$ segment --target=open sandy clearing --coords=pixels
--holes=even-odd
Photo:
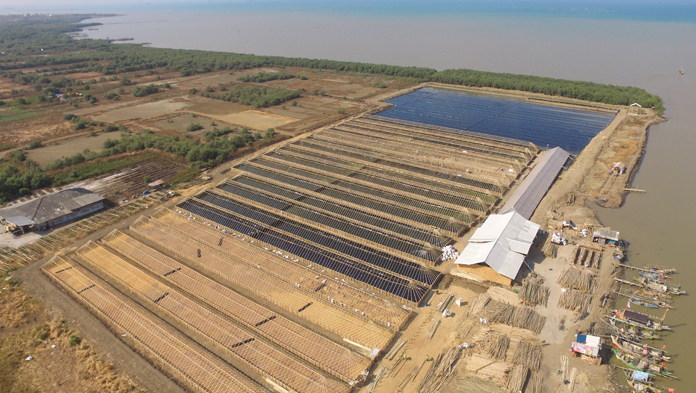
[[[187,102],[176,101],[172,99],[142,104],[134,106],[116,109],[94,117],[94,120],[105,122],[114,122],[131,119],[142,118],[150,118],[165,115],[185,108],[190,104]]]
[[[45,147],[34,149],[28,151],[28,157],[42,166],[51,163],[57,159],[70,156],[77,153],[81,153],[86,149],[98,152],[102,150],[104,141],[108,139],[120,139],[120,133],[103,133],[94,137],[90,137],[86,135],[79,136],[74,138],[67,139],[52,143]]]
[[[250,110],[242,112],[225,115],[206,115],[214,119],[223,121],[228,123],[235,124],[257,130],[263,130],[284,125],[299,120],[296,118],[272,114],[255,110]],[[202,115],[206,114],[200,113]]]

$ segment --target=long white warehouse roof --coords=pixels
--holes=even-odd
[[[516,211],[525,218],[529,219],[532,215],[548,190],[551,186],[569,157],[569,153],[562,149],[557,147],[549,150],[542,156],[537,164],[527,177],[523,181],[519,187],[502,208],[500,213],[506,213],[512,211]]]

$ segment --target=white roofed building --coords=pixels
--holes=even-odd
[[[458,268],[467,270],[471,273],[481,276],[487,280],[508,285],[515,279],[536,236],[540,226],[526,219],[517,212],[512,211],[504,214],[491,215],[471,237],[469,243],[459,255],[455,263]]]

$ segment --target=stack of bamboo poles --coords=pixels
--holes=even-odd
[[[503,393],[503,390],[493,382],[486,381],[480,378],[473,376],[467,376],[465,379],[458,381],[457,392],[466,393],[480,393],[484,392],[489,393]]]
[[[502,334],[495,333],[492,339],[489,343],[487,349],[487,353],[491,358],[501,360],[505,360],[506,354],[510,344],[510,337],[506,335]]]
[[[438,311],[441,313],[446,309],[450,308],[451,303],[454,299],[455,294],[453,293],[449,293],[438,305]]]
[[[514,292],[510,290],[499,287],[492,287],[488,289],[487,294],[491,299],[498,302],[507,303],[513,305],[521,305],[522,303],[518,295]]]
[[[523,284],[519,294],[519,296],[524,304],[528,306],[540,305],[547,306],[549,295],[549,287],[542,284],[545,281],[540,277],[528,277],[523,280]]]
[[[401,349],[404,345],[406,341],[402,339],[399,339],[392,347],[388,353],[385,356],[386,359],[391,361]]]
[[[542,349],[540,345],[523,339],[519,343],[512,359],[512,363],[518,365],[523,365],[534,371],[538,371],[540,368],[542,356]]]
[[[467,362],[466,368],[469,375],[478,377],[495,383],[499,386],[506,386],[506,375],[509,373],[513,366],[512,364],[506,362],[493,359],[477,354],[473,354]]]
[[[433,337],[439,326],[441,321],[438,319],[439,320],[435,320],[432,325],[428,332],[426,334],[426,338],[430,340]]]
[[[419,387],[419,393],[431,393],[440,392],[443,387],[448,385],[449,383],[456,374],[455,366],[461,356],[462,350],[459,346],[455,346],[447,351],[437,356],[437,357],[433,362],[428,372],[422,381]]]
[[[386,367],[382,366],[375,374],[375,375],[372,382],[366,386],[365,391],[367,393],[373,393],[387,370]]]
[[[558,282],[562,287],[576,289],[588,293],[592,293],[595,285],[594,274],[592,271],[573,268],[569,268],[563,272],[558,280]]]
[[[480,294],[472,299],[471,304],[468,311],[468,315],[473,316],[478,316],[482,314],[488,304],[491,300],[490,296],[485,293]]]
[[[526,307],[517,307],[508,304],[500,303],[497,310],[489,320],[490,322],[497,323],[501,323],[512,326],[528,329],[538,334],[540,333],[546,321],[546,317],[540,315],[531,309]]]
[[[527,388],[526,391],[528,393],[543,393],[543,378],[537,375],[531,378]]]
[[[468,318],[463,322],[461,330],[459,334],[459,338],[463,340],[467,338],[467,337],[471,332],[476,324],[476,320],[472,318]]]
[[[589,308],[591,304],[593,297],[591,294],[582,292],[574,289],[571,289],[561,294],[558,302],[558,306],[569,310],[581,313],[589,312]]]
[[[516,365],[512,370],[508,377],[508,380],[506,385],[506,389],[508,393],[514,393],[521,392],[529,374],[529,368],[523,365]]]

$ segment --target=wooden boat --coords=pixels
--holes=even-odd
[[[663,388],[658,388],[652,385],[651,385],[636,381],[630,381],[629,379],[628,383],[636,392],[643,393],[666,393],[669,391]]]
[[[641,344],[634,342],[627,338],[619,335],[611,335],[612,342],[616,348],[629,353],[637,357],[641,357],[651,362],[655,362],[659,363],[671,361],[671,357],[665,355],[664,350],[648,346],[647,344]]]
[[[672,274],[676,273],[676,269],[673,268],[669,269],[653,266],[645,266],[644,269],[655,273],[664,274]]]
[[[661,365],[653,364],[641,358],[632,355],[626,352],[618,350],[613,347],[612,351],[616,357],[626,365],[631,368],[649,373],[649,374],[657,376],[663,376],[667,377],[674,378],[671,372],[665,370]]]
[[[658,308],[659,306],[655,304],[644,300],[631,298],[630,301],[632,304],[636,304],[647,308]]]
[[[681,289],[680,285],[671,285],[667,283],[661,283],[655,282],[645,279],[643,280],[636,280],[641,282],[643,286],[647,289],[658,293],[662,293],[670,295],[682,295],[687,293]]]
[[[651,332],[667,330],[671,330],[670,326],[663,325],[663,320],[655,320],[652,316],[642,313],[626,309],[627,310],[620,311],[614,310],[612,315],[609,316],[610,323],[616,326],[616,324],[621,324],[625,326],[632,326],[643,330],[647,330]]]

